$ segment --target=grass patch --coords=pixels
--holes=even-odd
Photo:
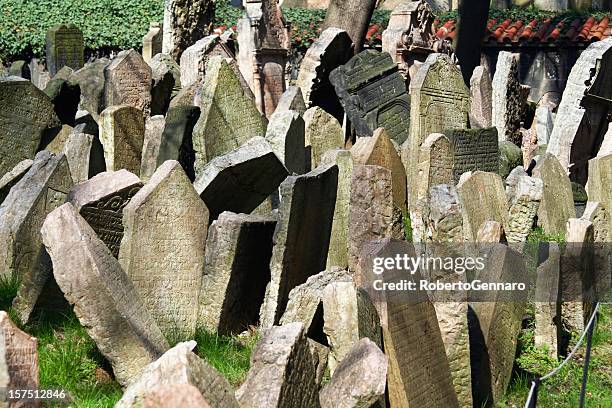
[[[528,243],[551,242],[556,242],[561,244],[565,243],[565,238],[564,234],[546,234],[541,227],[535,227],[528,236],[527,241]]]
[[[403,215],[403,222],[404,226],[405,240],[410,243],[413,242],[413,230],[412,228],[410,216],[408,212],[404,212]]]

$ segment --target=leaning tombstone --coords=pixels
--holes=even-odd
[[[521,86],[519,82],[519,77],[518,56],[509,52],[503,51],[499,53],[492,85],[493,89],[493,101],[492,120],[493,126],[497,127],[500,141],[509,141],[519,146],[521,145],[520,125],[522,108],[520,95],[521,91]]]
[[[110,362],[118,382],[124,386],[135,380],[145,367],[168,349],[168,345],[154,319],[150,316],[131,282],[117,261],[91,228],[71,204],[66,203],[49,214],[41,228],[42,239],[51,257],[55,279],[68,301],[72,304],[81,324],[96,343],[99,350]]]
[[[138,175],[140,171],[145,130],[145,119],[141,110],[131,106],[125,105],[108,107],[100,115],[99,123],[100,129],[100,140],[104,148],[104,153],[107,171],[114,171],[122,169],[126,169],[131,172]]]
[[[113,172],[104,172],[97,175],[88,180],[73,187],[68,194],[66,201],[70,202],[95,232],[100,240],[104,243],[115,258],[119,257],[119,250],[124,231],[122,220],[123,209],[138,191],[142,188],[143,184],[137,176],[124,169]]]
[[[277,105],[275,112],[281,112],[289,110],[297,111],[302,117],[307,109],[305,103],[303,95],[301,89],[297,86],[289,86],[285,92],[281,96]]]
[[[306,156],[308,163],[306,163],[308,169],[314,169],[320,164],[322,155],[329,150],[336,149],[344,147],[344,137],[341,125],[333,116],[319,107],[314,107],[307,110],[304,115]]]
[[[210,226],[207,239],[204,272],[199,299],[198,327],[202,327],[211,332],[227,335],[240,333],[257,323],[259,317],[258,312],[263,302],[266,287],[270,278],[270,259],[272,251],[272,238],[276,221],[270,217],[223,212]]]
[[[178,65],[170,56],[160,53],[153,57],[149,64],[152,71],[153,85],[151,91],[151,116],[166,114],[170,105],[172,98],[178,94],[181,90],[180,69]]]
[[[125,229],[120,248],[119,261],[150,314],[166,337],[174,340],[194,337],[198,311],[198,297],[200,292],[204,262],[204,252],[209,215],[208,210],[196,192],[179,163],[171,160],[164,163],[158,168],[149,181],[131,200],[123,209],[123,225]],[[161,287],[165,289],[161,292],[157,289]],[[146,258],[150,262],[141,262]]]
[[[0,140],[0,178],[10,171],[20,162],[25,159],[33,159],[35,154],[41,143],[48,136],[52,129],[61,127],[61,125],[55,113],[53,105],[48,96],[38,89],[29,81],[13,77],[0,78],[0,132],[2,136]]]
[[[163,53],[172,57],[178,62],[182,54],[187,48],[206,35],[211,31],[214,18],[215,1],[210,0],[164,0],[163,40],[162,49]]]
[[[86,65],[71,75],[70,82],[78,84],[81,91],[81,99],[80,103],[81,109],[88,111],[94,119],[98,120],[98,116],[105,108],[105,77],[104,73],[105,69],[111,62],[106,58],[100,58]]]
[[[472,128],[488,128],[492,126],[492,92],[493,92],[491,80],[486,66],[479,66],[474,69],[470,82],[471,107],[470,110],[470,124]]]
[[[276,111],[270,118],[265,138],[268,142],[278,157],[290,173],[299,174],[304,174],[306,170],[305,129],[305,123],[298,111],[288,110],[283,111]]]
[[[105,170],[104,158],[98,156],[94,144],[95,136],[89,134],[73,131],[68,137],[63,147],[63,152],[66,156],[69,165],[70,171],[74,184],[78,184],[87,181],[88,179]]]
[[[166,121],[164,115],[157,115],[146,119],[145,126],[144,142],[143,143],[141,163],[140,176],[143,181],[148,181],[157,168],[157,160]]]
[[[121,105],[128,105],[143,111],[147,116],[151,111],[151,102],[152,72],[150,67],[143,59],[139,53],[132,49],[120,52],[104,70],[104,76],[105,80],[104,89],[105,106],[109,107]]]
[[[278,211],[279,218],[274,235],[274,246],[270,265],[271,281],[266,290],[266,296],[260,312],[261,327],[271,327],[278,322],[287,305],[289,293],[294,287],[303,283],[310,277],[325,269],[329,247],[338,179],[338,169],[336,165],[322,165],[308,174],[297,176],[289,176],[280,186],[280,205]],[[316,220],[315,224],[310,220]]]
[[[29,159],[25,159],[17,164],[11,171],[7,172],[4,176],[0,178],[0,205],[8,195],[12,187],[16,185],[21,179],[29,170],[34,162]]]
[[[150,63],[153,57],[162,52],[163,31],[161,26],[159,22],[151,22],[149,26],[149,30],[143,38],[142,45],[142,54],[143,58],[146,63]]]
[[[53,27],[47,31],[46,38],[46,58],[47,68],[52,78],[61,69],[66,66],[76,70],[82,68],[84,64],[84,40],[83,33],[75,26],[71,24],[67,25],[61,24]]]

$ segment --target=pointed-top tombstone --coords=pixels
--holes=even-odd
[[[126,169],[135,174],[140,174],[142,155],[142,147],[144,142],[145,126],[145,119],[141,111],[133,106],[126,105],[108,107],[100,115],[99,125],[100,127],[100,140],[104,148],[104,153],[107,170],[114,171],[122,169]]]
[[[146,114],[150,113],[151,103],[152,72],[150,67],[138,52],[132,49],[119,53],[104,70],[104,75],[105,79],[104,90],[105,106],[110,107],[120,105],[128,105],[136,108],[142,111]]]

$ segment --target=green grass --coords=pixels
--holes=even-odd
[[[586,407],[608,408],[612,406],[612,305],[600,305],[600,318],[593,337],[593,343],[587,387]],[[498,406],[502,408],[523,407],[531,385],[530,381],[535,376],[541,376],[549,372],[560,364],[561,360],[557,361],[547,356],[545,350],[536,348],[533,344],[533,326],[531,325],[522,331],[519,341],[520,353],[515,364],[521,369],[516,371],[505,398]],[[578,406],[580,388],[581,384],[585,347],[584,342],[572,359],[558,374],[543,382],[538,393],[538,407],[573,408]],[[573,339],[570,343],[571,348],[577,339]]]

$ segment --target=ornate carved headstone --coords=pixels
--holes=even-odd
[[[486,129],[458,129],[445,131],[444,133],[450,141],[453,146],[453,180],[456,185],[462,174],[469,171],[481,171],[495,173],[499,173],[499,153],[498,134],[496,128],[488,128]]]
[[[274,235],[275,243],[270,264],[271,281],[266,290],[266,297],[260,312],[261,327],[270,327],[278,322],[287,304],[289,292],[296,286],[305,282],[308,277],[316,274],[325,269],[333,219],[333,209],[336,198],[336,192],[338,180],[338,168],[334,165],[323,165],[309,173],[299,176],[290,176],[280,185],[280,195],[279,218]]]
[[[100,130],[100,140],[104,148],[104,153],[106,164],[107,171],[114,171],[122,169],[126,169],[133,173],[138,175],[140,172],[145,130],[145,119],[141,111],[135,107],[123,105],[124,106],[113,106],[108,108],[101,113],[99,122]]]
[[[200,292],[204,262],[204,251],[209,215],[208,210],[196,192],[178,161],[167,161],[158,168],[149,181],[132,199],[125,207],[123,213],[123,223],[125,230],[120,249],[119,260],[149,312],[167,338],[192,338],[195,332],[198,310],[198,297]]]
[[[209,34],[212,29],[214,14],[215,2],[212,0],[164,0],[163,40],[162,52],[173,57],[178,62],[183,52],[197,41]]]
[[[306,160],[311,159],[306,164],[308,170],[316,168],[320,164],[322,155],[327,151],[344,147],[344,135],[340,123],[331,115],[319,107],[314,107],[307,110],[304,115],[305,127],[305,132]]]
[[[410,98],[406,90],[404,79],[388,53],[382,53],[372,50],[367,50],[355,56],[346,64],[335,69],[330,75],[330,80],[333,85],[349,119],[354,126],[358,136],[371,136],[377,128],[382,127],[386,129],[392,139],[401,145],[408,137],[408,124],[410,120]]]
[[[520,122],[523,109],[521,95],[521,84],[519,83],[518,56],[509,52],[503,51],[499,53],[495,72],[492,84],[493,91],[492,102],[492,123],[498,130],[499,141],[504,141],[508,140],[519,146],[521,145]]]
[[[347,32],[338,28],[332,27],[322,32],[319,38],[308,49],[300,66],[297,84],[301,90],[307,107],[319,106],[335,117],[338,121],[342,121],[344,111],[329,80],[329,76],[332,70],[348,62],[353,54],[353,44]]]
[[[104,88],[105,106],[110,107],[120,105],[128,105],[141,110],[146,114],[150,114],[151,102],[152,72],[150,66],[145,62],[140,54],[133,49],[120,52],[104,70],[105,83]]]
[[[238,21],[238,44],[239,48],[238,63],[240,71],[253,92],[259,110],[268,117],[274,112],[281,96],[286,88],[288,80],[287,75],[288,71],[287,66],[291,44],[288,24],[284,18],[278,0],[248,0],[244,1],[245,13],[244,17]]]
[[[479,66],[474,69],[470,82],[471,103],[470,114],[470,124],[472,128],[488,128],[492,126],[492,94],[493,92],[492,83],[486,66]]]
[[[12,170],[14,166],[24,159],[33,159],[42,139],[50,129],[62,126],[55,113],[53,104],[49,98],[29,81],[13,77],[0,78],[0,178]]]
[[[73,187],[68,196],[66,201],[71,203],[92,228],[100,239],[108,248],[116,259],[119,255],[119,249],[124,230],[122,222],[123,209],[143,185],[140,179],[135,175],[126,170],[120,170],[115,172],[105,172],[99,174],[87,181]]]
[[[84,41],[83,34],[75,25],[65,25],[57,25],[48,30],[46,36],[46,58],[47,68],[51,76],[55,76],[58,71],[65,66],[67,66],[75,70],[82,68],[84,64]]]
[[[142,53],[143,59],[146,63],[150,63],[154,56],[162,52],[163,32],[162,28],[159,22],[151,22],[149,26],[149,30],[143,38]]]

